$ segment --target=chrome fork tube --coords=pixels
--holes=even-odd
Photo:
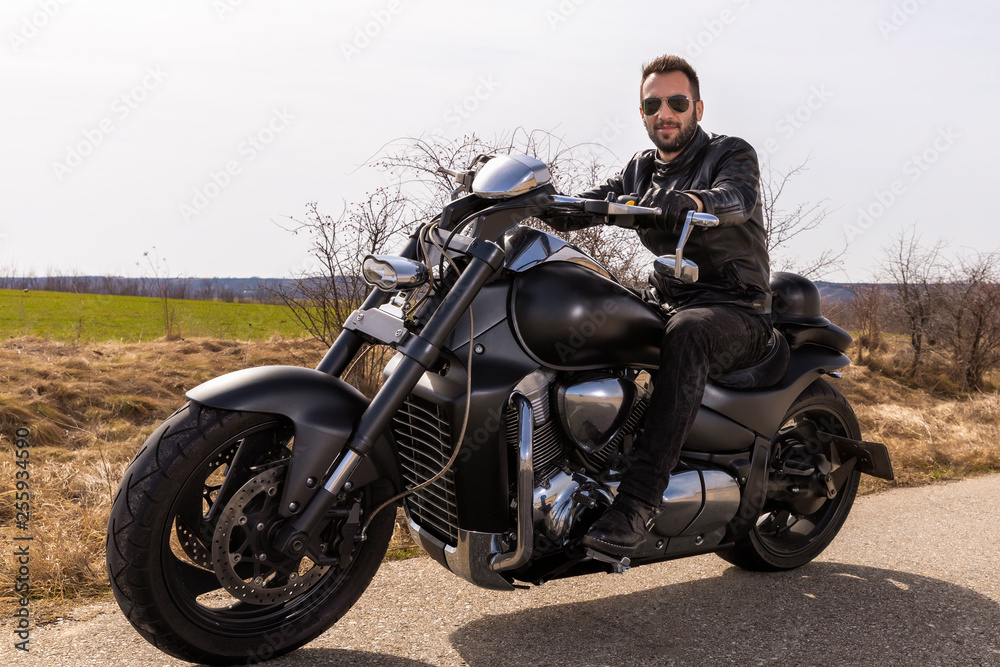
[[[534,474],[533,465],[533,410],[530,402],[521,392],[515,392],[511,399],[517,409],[518,427],[517,511],[516,544],[514,551],[498,554],[493,557],[490,564],[494,571],[515,569],[526,564],[532,555]]]

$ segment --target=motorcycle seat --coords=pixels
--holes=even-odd
[[[792,349],[796,349],[805,344],[815,344],[842,352],[846,352],[853,341],[852,335],[845,330],[827,320],[822,326],[793,323],[778,323],[780,328],[787,339]]]
[[[748,389],[769,387],[780,381],[785,374],[790,357],[790,348],[785,336],[773,328],[765,355],[761,360],[752,366],[716,376],[711,376],[710,381],[715,385],[733,389]]]

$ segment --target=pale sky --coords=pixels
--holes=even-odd
[[[1000,99],[1000,5],[983,1],[910,0],[817,2],[782,0],[651,1],[553,0],[484,3],[417,0],[334,2],[288,0],[5,0],[0,8],[0,129],[0,272],[141,275],[136,264],[154,245],[174,276],[284,277],[307,262],[305,242],[274,225],[287,216],[300,216],[313,199],[329,214],[386,182],[383,174],[359,166],[391,140],[438,130],[451,137],[472,131],[488,137],[518,128],[553,130],[571,144],[596,140],[623,161],[649,144],[637,110],[640,64],[665,52],[686,56],[699,72],[705,104],[704,129],[745,138],[778,171],[810,159],[809,168],[785,194],[785,207],[826,199],[832,212],[821,229],[801,238],[792,251],[807,256],[849,240],[849,255],[833,280],[865,280],[892,236],[913,223],[928,242],[944,235],[955,249],[1000,249],[1000,223],[994,221]]]

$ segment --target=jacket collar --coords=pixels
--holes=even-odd
[[[667,173],[687,169],[700,154],[705,147],[709,143],[711,136],[699,125],[694,136],[688,144],[682,150],[678,156],[669,162],[661,160],[658,156],[658,152],[655,148],[652,154],[654,158],[654,162],[655,168],[658,173]]]

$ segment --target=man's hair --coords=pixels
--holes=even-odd
[[[640,84],[640,99],[642,96],[642,87],[647,79],[650,75],[659,73],[663,74],[675,71],[679,71],[686,75],[690,83],[693,95],[695,100],[700,99],[700,86],[698,76],[694,69],[686,60],[679,56],[673,55],[664,55],[655,59],[648,63],[644,64]]]

